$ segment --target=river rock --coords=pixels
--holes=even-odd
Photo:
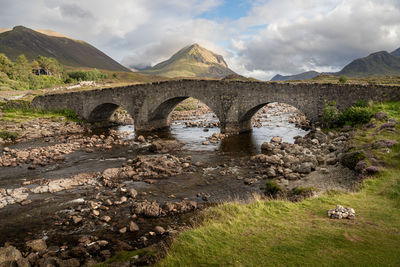
[[[75,258],[71,258],[71,259],[62,260],[58,260],[57,262],[60,267],[77,267],[81,266],[81,265],[79,260]]]
[[[72,216],[72,219],[74,223],[75,224],[81,223],[80,222],[84,219],[80,216]]]
[[[385,139],[377,141],[376,142],[372,144],[372,147],[376,149],[383,148],[392,147],[398,144],[399,143],[395,140],[390,140]]]
[[[138,193],[137,192],[134,188],[130,188],[128,191],[129,196],[132,198],[136,198]]]
[[[272,137],[270,142],[273,143],[280,143],[278,144],[282,143],[282,138],[278,136],[274,136],[276,137]]]
[[[104,216],[100,218],[102,219],[101,220],[107,223],[111,221],[111,217],[109,216]]]
[[[47,245],[45,241],[46,240],[41,239],[37,239],[35,240],[27,241],[25,244],[26,246],[34,252],[39,252],[47,249]]]
[[[165,229],[164,228],[160,226],[156,226],[154,229],[154,232],[161,235],[165,233]]]
[[[335,209],[328,210],[328,217],[332,219],[349,219],[351,220],[355,218],[355,210],[352,208],[344,208],[343,206],[339,205],[337,205]]]
[[[316,168],[314,166],[311,162],[305,162],[300,164],[297,170],[297,172],[307,174],[311,173],[312,169]]]
[[[153,142],[149,149],[150,149],[151,152],[158,153],[168,153],[181,150],[182,146],[178,141],[174,140],[158,140]]]
[[[155,201],[151,202],[146,201],[137,204],[135,209],[135,213],[144,215],[148,217],[159,217],[161,214],[162,210],[159,204],[156,202]]]
[[[105,170],[104,170],[102,174],[103,179],[114,179],[118,178],[118,175],[120,170],[117,168],[110,168]]]
[[[0,265],[1,265],[7,262],[17,261],[22,258],[22,255],[20,251],[13,246],[7,246],[5,247],[1,247],[0,250]]]
[[[274,168],[271,167],[266,170],[266,175],[270,178],[276,177],[276,172]]]
[[[372,175],[377,173],[379,172],[379,168],[376,166],[370,166],[365,169],[367,173]]]
[[[380,112],[377,112],[374,116],[377,120],[384,121],[386,121],[388,118],[388,114],[382,111],[378,111]]]
[[[364,171],[367,167],[367,162],[363,161],[359,161],[356,165],[355,167],[355,171],[359,173],[363,173]]]
[[[145,143],[146,141],[144,137],[145,136],[140,135],[137,139],[140,143]]]
[[[262,153],[269,155],[271,154],[271,152],[275,149],[275,145],[268,142],[264,142],[261,146],[261,149]]]
[[[129,224],[129,231],[131,232],[135,232],[139,231],[139,227],[135,222],[131,221]]]

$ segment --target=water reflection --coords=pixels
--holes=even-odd
[[[185,127],[185,121],[174,121],[171,125],[170,129],[156,132],[157,135],[162,138],[175,139],[185,144],[184,148],[190,151],[211,151],[218,150],[224,152],[236,152],[250,154],[259,152],[263,142],[270,141],[271,138],[275,136],[280,136],[284,142],[293,143],[295,136],[303,136],[307,134],[307,131],[295,127],[295,125],[288,122],[289,114],[285,114],[280,116],[271,116],[262,122],[262,126],[258,128],[254,127],[252,132],[242,134],[228,137],[222,141],[217,143],[209,143],[207,146],[202,143],[208,140],[206,139],[216,133],[220,133],[220,128],[208,128],[208,131],[204,131],[203,127]],[[130,132],[129,138],[134,138],[134,126],[131,125],[117,127],[119,131],[126,131]],[[209,114],[205,114],[200,117],[199,120],[206,119],[204,120],[210,121],[217,120]]]

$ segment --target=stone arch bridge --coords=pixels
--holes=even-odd
[[[73,92],[48,94],[35,97],[32,103],[35,107],[52,110],[64,108],[73,110],[84,119],[90,122],[96,122],[108,120],[116,109],[120,106],[127,110],[134,119],[135,129],[139,131],[149,131],[169,127],[168,117],[172,110],[182,101],[190,97],[196,98],[206,104],[219,118],[222,133],[238,133],[252,130],[251,119],[254,114],[265,105],[272,102],[286,103],[295,107],[305,114],[314,123],[322,117],[325,101],[335,101],[339,110],[342,110],[361,100],[370,101],[400,100],[400,86],[382,86],[304,83],[285,83],[237,81],[197,80],[175,80],[170,81],[133,85],[122,87],[98,89],[94,90]]]

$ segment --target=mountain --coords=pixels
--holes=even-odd
[[[202,47],[197,44],[193,44],[180,50],[169,59],[154,66],[150,69],[141,71],[141,73],[163,76],[171,78],[178,77],[194,77],[221,78],[231,74],[236,74],[228,68],[227,64],[221,55],[218,55]]]
[[[399,49],[391,53],[385,52],[387,51],[382,51],[371,54],[369,56],[352,61],[351,63],[347,65],[340,71],[335,74],[357,77],[363,76],[378,75],[400,75],[400,57],[396,56],[400,51]]]
[[[391,55],[398,56],[400,56],[400,48],[398,48],[398,49],[392,52]]]
[[[321,73],[314,71],[310,71],[306,72],[294,75],[287,76],[283,76],[279,74],[275,75],[271,80],[272,81],[283,81],[294,80],[298,80],[311,79],[319,75]]]
[[[74,67],[80,67],[95,68],[116,71],[131,71],[126,68],[96,48],[85,42],[72,39],[64,35],[48,30],[43,30],[37,31],[21,26],[17,26],[10,30],[4,29],[0,34],[0,53],[4,53],[8,57],[14,61],[20,54],[24,54],[30,61],[38,56],[52,57],[56,59],[63,65]]]

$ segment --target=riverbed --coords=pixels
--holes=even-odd
[[[142,248],[162,240],[165,235],[171,235],[185,227],[198,209],[226,201],[250,201],[257,195],[263,195],[264,177],[248,162],[251,157],[260,153],[261,145],[275,137],[281,137],[283,142],[294,143],[295,137],[304,136],[309,132],[298,127],[288,121],[291,114],[279,112],[272,107],[269,114],[261,118],[252,132],[234,136],[229,136],[217,141],[208,142],[212,136],[220,132],[218,127],[186,127],[186,120],[174,120],[169,130],[157,132],[144,137],[145,142],[138,142],[132,124],[97,130],[88,135],[104,136],[104,140],[111,132],[117,132],[125,143],[105,149],[77,150],[65,155],[65,160],[29,170],[27,165],[0,168],[0,188],[8,189],[19,188],[23,185],[29,190],[34,185],[40,185],[59,178],[66,178],[85,173],[91,173],[93,179],[81,185],[56,192],[30,193],[24,202],[8,205],[0,210],[0,245],[11,244],[24,251],[26,241],[36,239],[45,239],[48,246],[52,246],[55,252],[50,255],[66,258],[78,257],[72,249],[78,247],[84,250],[81,263],[92,263],[105,260],[117,251]],[[183,148],[167,152],[187,167],[176,175],[160,179],[124,180],[114,187],[103,186],[98,180],[104,170],[123,167],[139,156],[153,156],[160,155],[149,150],[153,140],[174,140],[182,144]],[[9,149],[21,149],[35,147],[51,146],[61,141],[56,139],[50,140],[39,139],[9,146]],[[140,213],[137,206],[141,203],[152,203],[149,209],[157,209],[158,214]],[[206,113],[190,120],[206,121],[212,124],[218,121],[212,113]],[[83,237],[87,238],[89,243],[105,240],[108,244],[94,249],[80,242]],[[129,230],[129,226],[132,221],[138,225],[139,230]],[[154,232],[155,226],[160,226],[166,231],[162,233]],[[133,188],[138,194],[130,198],[128,192]],[[99,208],[89,208],[95,202],[99,202]],[[164,203],[167,207],[160,208]]]

